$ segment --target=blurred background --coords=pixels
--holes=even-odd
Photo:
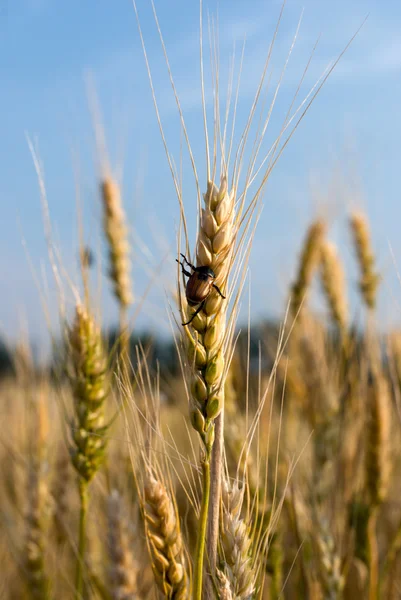
[[[170,337],[168,296],[175,285],[176,238],[179,221],[178,205],[154,110],[133,5],[129,0],[61,3],[47,0],[0,0],[0,139],[1,222],[0,251],[0,337],[13,340],[25,329],[37,347],[47,348],[48,333],[44,325],[41,292],[56,331],[58,304],[48,259],[38,181],[27,139],[35,146],[43,166],[54,241],[66,273],[74,281],[78,281],[78,239],[77,198],[87,241],[96,259],[95,272],[106,272],[106,254],[101,231],[101,206],[99,192],[99,154],[95,141],[90,91],[96,90],[110,163],[120,178],[133,248],[133,276],[136,298],[147,297],[135,321],[136,331],[157,331],[160,336]],[[281,83],[266,140],[266,151],[276,137],[316,43],[295,107],[340,53],[361,25],[361,29],[324,86],[272,172],[264,196],[264,203],[250,260],[251,320],[256,323],[267,318],[281,318],[301,239],[310,220],[320,212],[330,219],[331,234],[346,264],[351,303],[357,292],[357,277],[344,219],[349,208],[361,207],[368,215],[380,271],[384,279],[378,311],[383,328],[400,323],[400,290],[398,279],[401,211],[399,178],[401,123],[399,109],[401,97],[401,5],[395,1],[320,2],[311,0],[287,1],[269,66],[270,100],[299,25],[295,46]],[[238,75],[244,39],[245,45],[237,118],[236,142],[249,111],[281,9],[281,2],[221,0],[216,11],[215,2],[204,1],[204,40],[206,57],[209,51],[208,28],[218,31],[221,105],[225,103],[231,60],[235,56],[234,73]],[[199,64],[199,3],[173,0],[155,3],[204,192],[206,185]],[[183,139],[179,119],[150,3],[139,0],[137,5],[167,143],[178,166]],[[183,154],[183,191],[193,248],[196,223],[196,192],[188,158]],[[113,327],[116,318],[109,286],[101,284],[103,324]],[[213,116],[212,76],[206,66],[206,101],[210,123]],[[247,285],[239,321],[248,319]],[[213,23],[206,18],[213,13]]]

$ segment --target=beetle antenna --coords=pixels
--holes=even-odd
[[[196,267],[189,262],[184,254],[180,253],[182,254],[180,254],[189,267],[190,267],[194,270],[196,270]]]
[[[181,266],[182,270],[182,274],[188,276],[186,277],[191,277],[191,273],[186,270],[184,265],[183,262],[182,262],[177,259],[176,258],[176,262],[178,262]]]

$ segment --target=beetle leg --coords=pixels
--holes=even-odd
[[[195,312],[191,317],[191,318],[188,322],[184,323],[181,324],[184,326],[189,325],[201,310],[203,307],[205,303],[205,299],[199,306]]]
[[[180,261],[177,258],[176,261],[177,262],[181,265],[182,269],[182,274],[188,276],[186,277],[191,277],[192,274],[186,270],[184,264]]]
[[[180,255],[182,256],[184,260],[190,268],[191,267],[195,272],[196,268],[196,267],[190,263],[187,259],[184,254],[181,253]]]
[[[217,291],[222,298],[225,299],[227,298],[222,294],[222,293],[219,288],[219,287],[214,284],[212,284],[212,287],[217,290]]]

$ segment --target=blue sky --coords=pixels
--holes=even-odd
[[[134,265],[135,294],[139,299],[146,291],[155,269],[160,267],[159,283],[152,286],[137,321],[138,328],[160,328],[168,334],[166,282],[174,276],[175,233],[178,222],[178,207],[153,108],[133,7],[130,0],[69,0],[0,0],[0,179],[1,225],[0,248],[0,331],[11,337],[19,332],[22,319],[34,340],[43,342],[47,335],[40,299],[23,245],[24,240],[55,324],[57,295],[48,265],[37,180],[26,138],[27,133],[37,144],[44,167],[53,231],[66,272],[75,279],[77,243],[76,193],[77,187],[83,207],[86,238],[103,262],[106,255],[99,228],[101,211],[97,185],[98,164],[86,83],[90,72],[100,102],[111,163],[123,171],[124,200],[135,248]],[[346,209],[355,204],[366,209],[372,223],[374,241],[384,279],[380,311],[385,323],[400,322],[401,290],[389,246],[393,249],[396,264],[401,267],[400,204],[401,126],[401,4],[395,1],[365,1],[288,0],[271,64],[273,81],[278,77],[302,13],[301,29],[272,118],[272,135],[278,129],[317,37],[320,41],[302,90],[304,95],[368,16],[366,23],[324,87],[275,168],[268,183],[250,263],[252,318],[281,314],[303,233],[317,206],[327,205],[334,224],[330,232],[346,263],[350,294],[354,295],[357,277],[345,222]],[[235,43],[237,58],[245,35],[247,39],[237,121],[245,121],[280,9],[280,2],[256,0],[204,1],[205,29],[208,13],[218,17],[221,79],[224,84]],[[201,177],[205,178],[198,54],[199,6],[197,1],[157,1],[156,6]],[[149,1],[137,2],[169,148],[179,163],[180,149],[179,122]],[[116,308],[105,280],[100,295],[105,323],[115,321]],[[189,177],[184,180],[185,201],[190,219],[195,224],[196,199]],[[207,83],[206,94],[211,111],[211,86]]]

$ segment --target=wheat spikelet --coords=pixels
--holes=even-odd
[[[256,575],[254,571],[251,553],[252,542],[248,528],[245,522],[241,517],[241,511],[243,500],[243,491],[236,482],[230,486],[226,479],[222,482],[222,499],[223,507],[220,526],[220,558],[221,562],[220,571],[224,574],[225,580],[228,580],[233,599],[244,600],[251,597],[255,590]]]
[[[294,282],[291,287],[291,307],[292,315],[296,317],[306,296],[316,269],[319,263],[321,246],[326,230],[326,225],[323,220],[317,218],[309,227],[303,245],[300,256],[297,274]]]
[[[216,582],[218,592],[218,596],[220,600],[235,600],[231,590],[230,582],[228,578],[223,571],[217,568],[216,573],[217,584]]]
[[[153,476],[149,474],[146,480],[144,488],[144,510],[145,526],[147,542],[152,561],[153,570],[156,582],[159,588],[164,594],[166,598],[173,598],[177,600],[182,600],[188,598],[189,589],[182,538],[179,521],[174,505],[165,486]]]
[[[125,216],[122,204],[120,190],[117,182],[108,175],[101,183],[101,189],[104,211],[103,225],[109,248],[109,275],[113,285],[114,293],[119,302],[122,307],[127,307],[133,302],[130,274],[129,244],[127,238],[127,228],[125,222]]]
[[[130,547],[131,540],[128,529],[128,524],[125,516],[123,512],[122,499],[117,490],[113,490],[108,499],[108,547],[110,563],[110,595],[113,600],[134,600],[137,596],[137,586],[138,566],[135,562]]]
[[[361,213],[355,212],[351,215],[350,224],[361,274],[359,284],[360,291],[367,308],[374,309],[376,305],[377,294],[377,290],[380,280],[380,276],[375,270],[375,260],[372,248],[368,223],[366,217]]]
[[[321,246],[321,280],[323,289],[327,299],[331,314],[331,318],[336,325],[343,339],[347,336],[348,318],[348,309],[346,297],[345,275],[334,245],[324,240]]]
[[[76,308],[75,320],[69,332],[72,366],[71,380],[73,388],[75,407],[75,419],[72,425],[71,434],[74,444],[70,449],[73,464],[81,478],[89,482],[97,471],[103,460],[106,446],[105,434],[107,430],[104,417],[104,402],[108,394],[107,361],[104,353],[100,330],[92,317],[82,305],[78,304]]]

